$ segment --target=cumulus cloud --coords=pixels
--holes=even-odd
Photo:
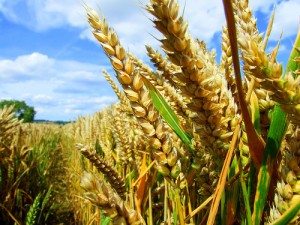
[[[37,112],[37,116],[36,114],[37,119],[42,119],[46,118],[50,120],[64,120],[66,121],[71,120],[75,120],[80,115],[84,116],[88,114],[92,115],[93,114],[98,111],[101,111],[103,107],[108,106],[117,101],[117,97],[108,96],[100,97],[89,97],[85,96],[85,97],[76,98],[72,97],[68,97],[60,100],[53,98],[53,102],[46,105],[39,104],[35,108]],[[26,101],[30,103],[30,98]],[[34,102],[31,103],[34,104]]]
[[[2,12],[6,18],[16,23],[18,23],[37,31],[41,31],[62,26],[67,25],[78,27],[84,27],[86,24],[85,19],[84,21],[83,7],[80,1],[68,0],[61,1],[51,0],[13,0],[15,1],[7,0],[2,0],[0,7],[0,12]]]
[[[87,39],[96,43],[95,39],[92,35],[88,24],[86,21],[86,15],[84,7],[81,1],[67,0],[62,1],[52,0],[2,0],[0,7],[0,11],[8,19],[37,31],[41,31],[64,26],[71,26],[79,29],[79,37],[82,39]],[[112,0],[108,1],[104,0],[85,0],[86,4],[96,9],[100,8],[110,24],[116,31],[122,43],[127,49],[135,54],[139,57],[145,57],[145,50],[144,46],[148,44],[157,48],[160,44],[152,35],[159,38],[160,34],[154,29],[151,21],[152,15],[150,15],[142,8],[149,0]],[[209,47],[214,47],[216,43],[213,43],[215,35],[220,34],[222,27],[225,23],[223,7],[221,1],[193,1],[179,0],[181,7],[181,12],[189,23],[189,30],[193,36],[205,41]],[[299,23],[299,18],[300,2],[297,0],[284,1],[264,0],[251,0],[250,5],[255,12],[259,11],[265,14],[266,21],[273,8],[273,5],[277,3],[277,9],[273,32],[271,36],[271,40],[277,40],[281,31],[284,31],[284,38],[296,34]]]
[[[93,40],[92,36],[87,28],[85,9],[80,1],[68,0],[61,1],[53,0],[3,0],[0,4],[0,10],[6,18],[35,30],[40,31],[63,26],[70,26],[82,29],[80,36],[82,38],[87,38]],[[157,36],[157,32],[151,28],[151,21],[146,17],[152,17],[142,8],[149,0],[126,0],[128,1],[112,0],[108,1],[104,0],[85,0],[86,4],[96,9],[100,6],[101,10],[109,22],[116,30],[125,45],[138,48],[150,42],[156,42],[153,38],[149,37],[148,32]],[[184,16],[189,22],[189,27],[192,34],[197,37],[209,43],[215,34],[220,31],[225,22],[222,1],[193,1],[179,0],[182,11],[184,8]],[[274,25],[274,31],[272,37],[274,37],[284,29],[287,36],[295,34],[299,23],[299,13],[300,2],[297,0],[284,1],[264,0],[251,0],[250,5],[254,11],[260,11],[268,15],[272,12],[273,5],[277,3],[277,10],[276,17],[279,18]]]
[[[157,48],[160,44],[154,37],[160,38],[162,36],[153,28],[153,24],[149,19],[153,18],[146,11],[130,4],[126,1],[110,0],[112,1],[101,1],[99,4],[110,25],[115,29],[123,45],[139,57],[145,57],[145,50],[144,46],[148,44]],[[184,17],[189,23],[189,32],[195,37],[206,42],[209,48],[217,46],[215,42],[215,37],[220,34],[222,27],[225,23],[224,11],[221,1],[193,1],[179,0],[181,7],[181,13],[184,13]],[[264,16],[258,22],[266,23],[272,12],[275,3],[277,5],[276,16],[274,24],[274,30],[271,36],[271,40],[278,40],[279,35],[282,30],[284,31],[283,39],[295,35],[299,24],[299,10],[298,6],[300,2],[296,0],[287,1],[275,0],[251,0],[250,5],[254,13],[261,12]],[[96,42],[91,33],[90,28],[86,28],[81,34],[81,38],[85,38]],[[149,1],[143,0],[141,2],[143,6]]]
[[[0,60],[0,78],[4,80],[4,82],[20,82],[26,80],[34,79],[43,77],[42,76],[44,71],[50,70],[53,65],[54,61],[47,56],[39,53],[31,53],[33,54],[18,56],[15,60],[3,59],[5,60]]]
[[[90,71],[79,70],[73,71],[69,71],[62,73],[61,72],[61,77],[66,79],[75,81],[80,83],[84,83],[91,84],[96,82],[106,80],[101,76],[99,75],[100,69],[101,68],[96,68],[98,69],[97,73]]]
[[[51,0],[18,0],[12,1],[8,0],[4,0],[0,6],[0,10],[6,18],[16,23],[18,23],[37,31],[42,31],[57,27],[68,26],[76,27],[81,29],[80,38],[84,38],[95,41],[91,34],[90,29],[86,20],[85,10],[80,1],[68,0],[61,1]],[[98,9],[97,5],[100,5],[101,10],[111,25],[116,30],[123,45],[132,52],[139,56],[145,55],[145,45],[150,44],[158,47],[160,43],[150,35],[160,38],[160,34],[153,28],[153,25],[149,18],[153,18],[140,6],[145,6],[148,0],[129,0],[125,1],[113,0],[108,1],[104,0],[87,0],[86,3],[96,9]],[[180,0],[181,9],[185,8],[184,17],[189,21],[192,34],[201,39],[206,41],[210,41],[216,32],[219,32],[224,21],[222,4],[218,1],[190,1]]]
[[[14,59],[0,59],[0,77],[4,83],[19,82],[26,80],[26,81],[33,80],[40,80],[47,79],[48,81],[52,79],[72,81],[78,82],[82,82],[93,83],[99,81],[103,81],[104,79],[100,74],[101,68],[108,68],[108,65],[96,65],[87,63],[83,63],[78,61],[72,60],[56,60],[47,56],[47,55],[36,52],[33,53],[19,56]]]
[[[193,36],[205,41],[209,44],[214,36],[217,32],[221,31],[222,27],[224,24],[225,19],[222,5],[220,1],[199,1],[195,2],[189,1],[181,1],[181,6],[185,6],[185,10],[184,15],[185,19],[189,22],[189,30]]]
[[[251,0],[249,3],[250,7],[252,8],[254,12],[256,11],[260,11],[264,13],[270,13],[270,12],[273,8],[277,1],[275,0]]]
[[[79,37],[82,39],[86,39],[93,42],[98,44],[98,43],[96,39],[93,35],[91,31],[91,28],[87,28],[85,29],[80,33]]]
[[[47,104],[53,101],[54,100],[52,96],[50,96],[43,94],[39,94],[32,97],[32,99],[33,102],[39,102],[37,103]]]
[[[98,111],[101,111],[103,107],[108,106],[117,101],[117,97],[113,96],[103,96],[101,97],[92,97],[68,98],[63,101],[60,101],[58,106],[59,106],[61,110],[60,114],[64,114],[63,118],[64,117],[72,116],[77,115],[85,115],[90,114],[90,115]]]
[[[37,113],[36,115],[36,119],[60,120],[66,120],[64,121],[72,120],[76,119],[78,115],[83,115],[92,114],[98,111],[102,110],[103,107],[108,106],[117,101],[117,96],[103,96],[99,97],[95,96],[83,96],[77,97],[70,95],[63,96],[57,93],[51,93],[50,95],[30,93],[26,93],[20,97],[29,105],[34,107]]]
[[[107,65],[97,65],[79,62],[74,60],[59,60],[48,57],[47,55],[36,52],[31,54],[19,56],[14,59],[0,59],[1,99],[13,99],[24,100],[30,105],[35,106],[37,113],[37,119],[49,118],[57,120],[60,119],[68,120],[76,112],[83,114],[92,113],[101,110],[102,105],[108,105],[117,100],[116,96],[104,78],[101,72],[101,68],[109,69]]]
[[[92,98],[85,96],[86,97],[82,96],[81,97],[75,98],[70,98],[66,99],[63,103],[66,107],[67,109],[78,110],[94,109],[99,108],[99,106],[108,104],[112,103],[116,101],[116,97],[115,96],[111,96],[93,97]]]

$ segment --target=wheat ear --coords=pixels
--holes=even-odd
[[[104,159],[103,159],[97,154],[95,150],[82,145],[83,144],[77,144],[77,148],[84,156],[90,160],[93,165],[97,168],[97,170],[105,175],[108,181],[111,185],[114,188],[121,198],[125,199],[125,192],[126,192],[124,180],[121,178],[116,170],[106,163]]]
[[[172,168],[178,164],[174,165],[174,159],[171,164],[168,164],[166,159],[171,152],[179,150],[172,148],[172,138],[170,134],[171,130],[169,131],[158,112],[154,106],[149,92],[144,82],[143,77],[139,70],[135,68],[133,61],[128,55],[122,47],[116,34],[113,30],[109,28],[105,19],[100,17],[93,9],[87,7],[88,20],[90,24],[94,29],[93,34],[101,44],[104,50],[111,61],[113,67],[116,72],[117,78],[124,90],[125,94],[129,100],[134,113],[143,131],[146,135],[152,148],[151,149],[152,158],[156,160],[157,164],[157,169],[166,177],[170,178]],[[176,157],[175,162],[181,159]]]
[[[270,98],[280,104],[283,110],[287,112],[292,120],[297,124],[299,124],[300,108],[300,90],[299,86],[300,82],[300,78],[297,71],[293,72],[289,72],[282,77],[282,65],[278,63],[275,59],[269,58],[265,51],[265,44],[262,39],[262,36],[258,32],[255,19],[252,16],[252,12],[248,7],[248,1],[236,1],[236,12],[238,19],[239,25],[238,29],[239,33],[239,37],[238,41],[242,51],[242,58],[244,62],[244,67],[245,75],[249,77],[254,77],[265,90],[269,91]],[[297,63],[300,57],[295,58]],[[298,48],[294,50],[300,52]]]
[[[136,211],[127,205],[116,193],[111,190],[110,186],[100,179],[95,175],[90,173],[84,172],[84,175],[82,176],[80,185],[87,191],[84,195],[85,198],[89,200],[94,204],[98,206],[104,214],[112,219],[112,225],[124,224],[137,225],[141,224],[145,224],[144,220],[138,215]]]

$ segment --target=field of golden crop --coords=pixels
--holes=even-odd
[[[150,0],[145,7],[152,17],[155,28],[162,33],[161,51],[145,46],[154,68],[145,64],[122,46],[117,35],[106,19],[90,7],[85,6],[93,34],[110,60],[119,84],[115,84],[109,73],[103,72],[120,101],[91,116],[81,117],[75,122],[64,125],[48,124],[27,124],[14,118],[11,107],[0,110],[0,224],[150,224],[191,224],[257,224],[300,224],[300,75],[300,31],[297,37],[286,68],[276,61],[278,46],[268,54],[266,49],[272,25],[272,17],[264,36],[259,33],[251,10],[248,6],[248,1],[223,1],[228,27],[223,26],[221,63],[216,62],[214,52],[208,50],[204,42],[194,38],[188,33],[188,23],[180,13],[180,5],[173,0]]]

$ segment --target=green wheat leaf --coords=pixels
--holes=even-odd
[[[285,225],[287,224],[296,216],[300,209],[300,202],[299,202],[297,203],[296,203],[289,208],[282,216],[271,224],[272,225]]]
[[[157,89],[144,77],[143,76],[143,80],[150,93],[153,103],[153,104],[163,118],[183,142],[192,150],[194,150],[194,146],[192,142],[192,136],[184,131],[182,127],[180,126],[179,121],[177,117],[166,101],[164,99]]]
[[[287,124],[287,117],[285,112],[281,109],[279,105],[276,105],[274,111],[267,139],[267,143],[265,152],[263,160],[259,171],[257,189],[255,197],[254,207],[254,211],[252,216],[252,220],[254,224],[260,224],[267,198],[269,190],[272,174],[273,167],[281,142],[281,141],[284,136],[286,130]]]
[[[280,105],[277,104],[274,109],[274,110],[267,138],[267,142],[263,160],[259,171],[257,188],[255,197],[254,210],[252,217],[253,224],[260,224],[267,198],[269,190],[273,169],[273,167],[280,145],[285,133],[288,123],[287,118],[287,114],[281,109]],[[295,42],[295,47],[292,51],[289,59],[285,73],[296,70],[298,66],[294,60],[299,54],[295,49],[300,47],[300,37],[299,32]]]

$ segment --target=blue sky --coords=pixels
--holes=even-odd
[[[112,104],[118,100],[109,85],[103,77],[101,70],[106,69],[110,74],[114,75],[108,60],[97,42],[92,37],[81,0],[0,0],[0,99],[12,99],[23,100],[37,110],[36,119],[59,120],[74,120],[80,115],[92,114],[101,110],[103,106]],[[147,0],[85,0],[86,3],[95,9],[104,13],[109,23],[116,31],[124,47],[144,61],[148,62],[144,45],[148,44],[159,50],[159,44],[152,35],[160,37],[159,33],[154,30],[150,21],[151,16],[141,8],[141,3],[145,4]],[[269,52],[276,44],[282,31],[283,37],[279,54],[278,61],[285,63],[287,59],[300,23],[300,0],[285,1],[265,0],[249,0],[251,5],[258,20],[258,26],[261,32],[265,30],[274,5],[277,4],[274,26],[268,48]],[[189,24],[189,31],[193,36],[205,41],[210,49],[216,48],[218,60],[220,56],[221,30],[225,21],[221,0],[180,0],[181,5],[185,7],[185,17]]]

